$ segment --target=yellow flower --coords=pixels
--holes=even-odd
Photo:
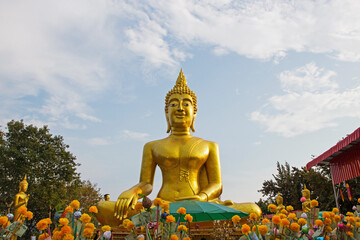
[[[305,225],[306,223],[307,225],[307,221],[303,218],[301,218],[298,220],[298,224],[301,226]]]
[[[360,226],[360,222],[356,222],[356,228],[359,228]]]
[[[297,232],[296,233],[300,231],[300,225],[297,223],[292,223],[290,224],[290,228],[293,232]]]
[[[254,213],[250,213],[249,217],[250,219],[255,221],[257,219],[257,215]]]
[[[269,212],[274,213],[275,212],[277,207],[275,206],[277,205],[271,204],[269,205],[268,206],[268,211],[271,211]]]
[[[296,214],[294,213],[289,213],[288,218],[292,220],[296,220]]]
[[[250,231],[250,226],[246,224],[244,224],[243,226],[242,224],[241,230],[243,234],[248,234]]]
[[[324,224],[328,225],[332,223],[330,222],[332,222],[330,218],[324,218]]]
[[[177,235],[171,235],[170,240],[178,240],[178,239]]]
[[[85,228],[89,228],[93,230],[95,229],[95,227],[93,223],[87,223],[86,225],[85,223]]]
[[[184,215],[186,214],[186,209],[182,207],[180,207],[177,211],[177,213]]]
[[[80,220],[84,223],[89,223],[91,221],[91,217],[88,215],[89,214],[83,213],[80,218]]]
[[[286,207],[286,210],[289,212],[293,211],[295,209],[290,205]]]
[[[122,224],[124,228],[126,228],[128,223],[131,221],[129,219],[125,219],[125,221],[124,219]]]
[[[329,218],[330,216],[331,215],[327,212],[323,212],[322,216],[324,217],[322,218]]]
[[[108,231],[111,231],[111,227],[109,225],[106,225],[102,226],[102,231],[104,232]]]
[[[73,209],[74,210],[71,206],[69,206],[65,208],[65,212],[68,212],[73,213]]]
[[[270,220],[266,218],[265,217],[262,221],[262,224],[265,224],[270,222]]]
[[[27,211],[25,214],[26,218],[29,220],[31,220],[33,217],[33,213],[31,211]]]
[[[60,231],[54,231],[57,230],[56,228],[53,232],[52,240],[61,240],[62,236]]]
[[[282,219],[286,218],[288,216],[284,215],[286,214],[280,213],[277,215]]]
[[[137,202],[135,206],[135,210],[137,211],[141,211],[143,208],[142,202]]]
[[[89,212],[96,213],[94,214],[98,213],[98,210],[96,206],[92,206],[89,208]]]
[[[63,240],[74,240],[74,236],[71,234],[65,234],[63,238]]]
[[[239,223],[240,219],[241,219],[238,215],[234,215],[232,218],[232,222],[235,224]]]
[[[153,204],[157,207],[161,205],[162,203],[162,199],[160,198],[155,198],[153,202]]]
[[[339,213],[339,209],[337,208],[333,208],[332,212],[337,213]]]
[[[258,225],[258,230],[260,234],[264,236],[265,235],[266,235],[268,231],[268,227],[265,225]]]
[[[132,221],[128,221],[130,222],[128,223],[126,228],[127,228],[128,231],[131,231],[134,227],[134,223]]]
[[[166,218],[166,220],[168,223],[175,222],[175,217],[171,215],[168,215]]]
[[[61,234],[63,235],[70,234],[72,231],[71,227],[66,225],[67,226],[63,226],[61,229]]]
[[[349,217],[348,222],[353,223],[355,223],[355,218],[353,217]]]
[[[94,229],[89,228],[85,228],[83,232],[83,236],[86,238],[91,238],[93,234]]]
[[[6,216],[2,216],[1,218],[0,216],[0,225],[4,225],[8,222],[8,218]]]
[[[79,209],[80,205],[80,202],[77,200],[73,200],[70,204],[70,206],[74,209]]]
[[[348,216],[352,216],[355,215],[351,212],[347,212],[346,215]]]
[[[188,237],[184,237],[186,238],[183,238],[183,240],[192,240]]]
[[[41,231],[46,229],[47,227],[48,229],[48,224],[49,226],[47,219],[44,219],[40,220],[37,224],[37,229]]]
[[[310,204],[312,208],[317,207],[319,204],[317,200],[311,200]]]
[[[346,231],[346,235],[351,236],[349,237],[353,237],[354,234],[352,232],[348,231],[347,233]]]
[[[272,219],[272,222],[275,224],[280,224],[281,220],[280,216],[276,215],[274,215]]]
[[[288,213],[286,209],[282,209],[281,212],[283,214],[287,214]]]
[[[185,225],[179,225],[177,229],[177,231],[178,231],[181,232],[179,231],[187,232],[188,229],[187,228]]]
[[[60,225],[64,226],[68,225],[69,221],[67,218],[60,218],[59,221]]]
[[[48,225],[51,224],[52,224],[52,222],[50,218],[45,218],[44,220]]]
[[[336,222],[337,222],[341,221],[341,216],[339,215],[335,215],[334,219],[335,221]]]
[[[289,220],[285,218],[283,219],[281,219],[281,221],[280,226],[283,227],[288,227],[290,224]]]
[[[19,213],[23,215],[25,215],[27,211],[27,208],[25,206],[21,206],[19,209]]]
[[[331,233],[332,231],[332,230],[331,226],[326,226],[325,229],[326,232]]]
[[[165,211],[169,210],[169,203],[164,202],[161,204],[161,208]]]
[[[315,225],[320,226],[318,227],[322,227],[324,223],[319,219],[315,220]]]
[[[42,233],[44,234],[39,235],[39,240],[44,240],[50,236],[46,233]]]
[[[193,217],[189,214],[186,214],[184,218],[184,220],[191,223],[193,221]]]

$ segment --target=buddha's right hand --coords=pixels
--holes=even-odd
[[[115,208],[114,215],[117,219],[122,220],[126,218],[127,216],[129,206],[133,210],[139,198],[138,194],[142,192],[140,188],[132,188],[128,190],[122,193],[121,193],[116,202]]]

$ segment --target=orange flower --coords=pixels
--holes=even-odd
[[[348,216],[352,216],[355,215],[351,212],[347,212],[346,215]]]
[[[68,212],[73,213],[73,209],[74,210],[71,206],[68,206],[65,208],[65,212]]]
[[[346,235],[351,236],[349,237],[353,237],[354,234],[352,232],[348,231],[347,233],[346,231]]]
[[[44,220],[48,225],[51,224],[52,224],[52,222],[50,218],[45,218]]]
[[[241,218],[237,215],[234,215],[232,218],[232,222],[235,224],[239,223],[240,219]]]
[[[307,221],[303,218],[301,218],[298,220],[298,224],[301,226],[305,225],[306,223],[307,225]]]
[[[47,227],[48,229],[48,223],[46,219],[44,219],[40,220],[37,224],[37,229],[41,231],[46,229]]]
[[[355,218],[353,217],[349,217],[348,222],[353,223],[355,223]]]
[[[339,213],[339,209],[337,208],[333,208],[332,212],[337,213]]]
[[[325,218],[324,220],[324,224],[328,225],[332,223],[330,222],[332,222],[330,218]]]
[[[280,226],[284,227],[288,227],[290,224],[289,220],[285,218],[283,219],[281,219],[281,221]]]
[[[183,240],[192,240],[188,237],[184,237],[186,238],[183,238]]]
[[[65,234],[63,238],[63,240],[74,240],[74,236],[71,234]]]
[[[310,204],[312,208],[317,207],[319,204],[317,200],[311,200]]]
[[[294,213],[289,213],[288,218],[292,220],[296,220],[296,214]]]
[[[60,218],[59,221],[60,225],[64,226],[68,225],[69,221],[67,218]]]
[[[77,200],[73,200],[70,204],[70,206],[74,209],[79,209],[80,205],[80,202]]]
[[[86,238],[91,238],[93,234],[93,232],[94,230],[90,228],[85,228],[83,232],[83,236]]]
[[[315,225],[320,226],[318,227],[322,227],[324,223],[319,219],[315,220]]]
[[[254,213],[250,213],[249,218],[254,221],[256,221],[257,217],[258,216]]]
[[[272,222],[275,224],[280,224],[281,220],[280,216],[276,215],[274,215],[272,219]]]
[[[248,234],[250,231],[250,226],[246,224],[244,224],[243,226],[242,224],[241,230],[243,234]]]
[[[285,209],[282,209],[281,212],[283,214],[287,214],[289,212]]]
[[[25,214],[26,218],[29,220],[31,220],[33,217],[33,213],[31,211],[27,211]]]
[[[128,231],[131,231],[134,227],[134,223],[132,221],[128,221],[130,222],[128,223],[126,228],[127,228]]]
[[[137,202],[135,206],[135,210],[137,211],[141,211],[143,208],[142,202]]]
[[[71,227],[66,225],[67,226],[63,226],[61,229],[61,234],[63,235],[70,234],[72,231]]]
[[[325,218],[329,218],[330,216],[331,215],[327,212],[323,212],[322,216]]]
[[[189,214],[186,214],[184,218],[184,220],[191,223],[193,221],[193,217]]]
[[[300,225],[297,223],[291,223],[290,225],[290,229],[295,232],[296,232],[296,233],[300,231]]]
[[[179,231],[187,232],[188,229],[187,228],[185,225],[179,225],[177,229],[177,231],[178,231],[181,232]]]
[[[270,222],[270,220],[266,218],[265,217],[262,221],[262,224],[265,224]]]
[[[95,229],[95,227],[93,223],[87,223],[86,225],[85,223],[85,228],[89,228],[93,230]]]
[[[21,206],[20,208],[19,206],[19,213],[23,215],[25,215],[27,211],[27,208],[25,206]]]
[[[165,211],[169,210],[169,203],[164,202],[161,204],[161,208]]]
[[[61,240],[62,236],[60,231],[56,231],[54,230],[52,238],[52,240]]]
[[[166,220],[168,223],[175,222],[175,217],[171,215],[168,215],[166,218]]]
[[[102,231],[104,232],[108,231],[111,231],[111,227],[109,225],[106,225],[102,226]]]
[[[155,198],[153,202],[153,204],[157,207],[159,207],[162,203],[162,199],[160,198]]]
[[[98,212],[98,210],[96,206],[91,206],[89,209],[90,212],[97,214]]]
[[[180,207],[177,211],[177,213],[184,215],[186,214],[186,209],[182,207]]]
[[[80,220],[84,223],[89,223],[91,221],[91,217],[88,215],[89,214],[83,213],[80,218]]]
[[[266,235],[268,231],[268,227],[265,225],[258,225],[258,230],[260,234],[264,236],[265,235]]]
[[[170,240],[178,240],[178,239],[177,235],[171,235]]]
[[[44,240],[50,236],[46,233],[42,233],[44,234],[39,235],[39,240]]]
[[[8,222],[8,218],[6,216],[2,216],[1,218],[0,216],[0,225],[4,225]]]
[[[275,206],[277,205],[271,204],[269,205],[268,206],[268,211],[271,211],[269,212],[274,213],[275,212],[277,207]]]
[[[295,209],[290,205],[286,207],[286,210],[289,212],[293,211]]]
[[[124,219],[122,224],[124,228],[125,227],[126,228],[128,223],[131,221],[129,219],[125,219],[125,221]]]
[[[280,213],[277,215],[282,219],[286,218],[288,216],[284,215],[286,214]]]
[[[337,222],[341,221],[341,216],[339,215],[335,215],[334,219],[335,221],[336,222]]]

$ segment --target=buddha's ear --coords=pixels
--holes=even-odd
[[[167,129],[166,133],[169,133],[171,129],[171,128],[167,114],[165,112],[167,124]]]
[[[194,126],[195,118],[196,120],[196,115],[195,113],[190,127],[192,132],[195,132]]]

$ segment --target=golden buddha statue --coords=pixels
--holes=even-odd
[[[29,194],[24,193],[27,191],[28,187],[28,183],[26,180],[26,174],[24,178],[19,184],[19,194],[18,192],[15,196],[14,203],[14,221],[17,221],[20,215],[19,210],[19,209],[21,206],[25,206],[26,208],[29,198]]]
[[[303,212],[310,212],[311,208],[310,192],[306,187],[306,185],[304,185],[304,189],[302,191],[302,195],[305,199],[306,200],[302,202],[302,208]]]
[[[285,207],[283,204],[283,198],[280,194],[279,192],[276,198],[277,205],[276,214],[281,213],[282,210],[286,208]]]
[[[254,212],[261,216],[261,209],[255,203],[249,203],[237,204],[230,201],[220,202],[219,197],[222,192],[222,181],[220,163],[219,151],[217,143],[204,140],[200,138],[192,136],[190,132],[195,132],[194,126],[197,110],[197,99],[195,93],[191,91],[187,85],[186,79],[181,70],[174,87],[167,94],[165,100],[165,114],[167,122],[167,133],[171,134],[166,138],[146,143],[143,150],[142,162],[139,183],[127,190],[121,193],[116,202],[108,201],[99,202],[97,206],[99,211],[97,217],[100,223],[115,226],[119,225],[124,218],[130,217],[136,213],[133,209],[138,200],[138,193],[148,195],[152,192],[155,170],[157,165],[161,169],[163,182],[160,190],[157,196],[165,201],[170,202],[185,200],[211,201],[226,205],[245,212]]]

